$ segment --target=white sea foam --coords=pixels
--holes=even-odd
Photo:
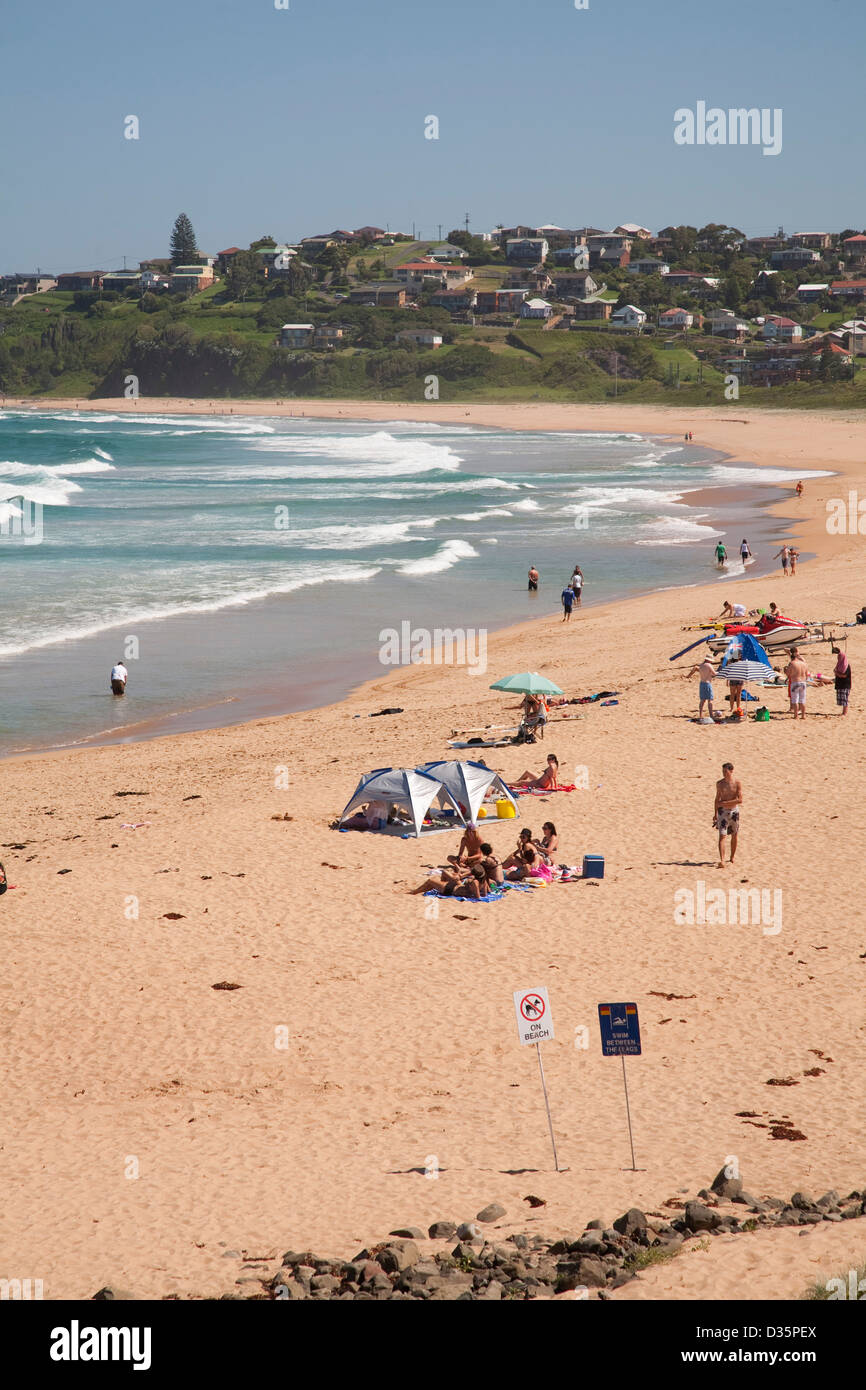
[[[458,539],[445,542],[434,555],[412,561],[397,569],[397,573],[409,576],[423,576],[446,571],[463,559],[477,556],[478,552],[468,542]]]
[[[511,510],[515,512],[523,512],[540,510],[540,504],[532,499],[527,498],[518,501],[513,504]]]
[[[168,605],[143,606],[94,618],[76,627],[70,624],[58,629],[34,633],[18,643],[0,643],[0,657],[16,655],[32,650],[86,639],[116,628],[192,615],[213,613],[228,608],[244,606],[294,592],[302,588],[328,583],[361,582],[375,577],[381,570],[381,566],[367,567],[347,565],[332,566],[329,570],[312,572],[279,583],[241,591],[219,594],[210,598]]]
[[[707,480],[714,484],[731,486],[743,484],[759,485],[763,483],[775,484],[793,482],[804,479],[833,476],[833,470],[793,470],[781,468],[768,467],[741,468],[723,464],[711,466]]]
[[[683,517],[660,517],[653,521],[644,524],[639,528],[643,538],[633,541],[637,546],[660,546],[706,543],[724,533],[707,522]]]
[[[457,471],[462,461],[447,445],[431,444],[421,440],[397,438],[383,431],[377,431],[369,435],[353,437],[336,436],[302,437],[283,435],[255,441],[253,449],[286,454],[290,456],[300,454],[332,460],[329,464],[284,465],[279,476],[286,478],[382,478],[438,471]]]
[[[385,544],[397,544],[412,541],[421,541],[422,537],[413,537],[410,533],[412,527],[431,528],[447,518],[432,517],[417,520],[389,523],[376,523],[368,525],[350,525],[346,524],[320,527],[284,533],[289,544],[298,544],[310,549],[350,550]]]

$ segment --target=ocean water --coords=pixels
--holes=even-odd
[[[733,557],[746,533],[761,565],[768,565],[781,526],[759,510],[795,473],[733,464],[704,449],[629,433],[521,432],[431,424],[62,412],[41,410],[0,411],[0,752],[137,737],[229,722],[318,704],[381,672],[382,631],[390,627],[496,627],[554,610],[575,561],[586,574],[585,603],[712,579],[714,540],[723,534]],[[122,656],[131,674],[127,695],[118,701],[108,693],[108,670]],[[543,576],[539,595],[527,595],[526,571],[533,562]],[[726,578],[742,571],[733,558]],[[699,506],[687,497],[700,488]]]

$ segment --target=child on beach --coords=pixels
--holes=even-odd
[[[713,689],[712,682],[717,672],[708,657],[701,662],[694,664],[688,674],[687,679],[698,673],[700,679],[699,688],[699,702],[698,723],[714,723],[713,696]],[[709,717],[705,718],[703,712],[706,703]]]
[[[561,591],[561,601],[563,609],[563,622],[570,621],[575,599],[574,591],[569,585]]]

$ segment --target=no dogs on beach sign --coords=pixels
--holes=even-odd
[[[519,1035],[521,1044],[532,1044],[554,1038],[554,1033],[547,988],[515,990],[513,995]]]

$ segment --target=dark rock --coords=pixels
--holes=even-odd
[[[698,1191],[697,1195],[702,1201],[706,1201],[711,1199],[712,1195],[710,1191],[705,1188],[703,1188]]]
[[[491,1280],[484,1290],[478,1294],[479,1301],[499,1301],[502,1297],[502,1284],[495,1280]]]
[[[361,1282],[365,1285],[372,1283],[373,1280],[385,1274],[382,1267],[376,1260],[369,1259],[362,1262],[361,1273]]]
[[[822,1222],[825,1218],[824,1213],[817,1211],[815,1212],[805,1212],[801,1213],[801,1220],[800,1224],[817,1224]]]
[[[403,1240],[390,1243],[381,1251],[378,1258],[379,1264],[386,1274],[402,1272],[418,1261],[420,1257],[420,1251],[413,1240]]]
[[[701,1232],[714,1230],[721,1225],[722,1218],[714,1211],[697,1201],[688,1201],[685,1207],[685,1222],[688,1229],[693,1232]]]
[[[591,1256],[581,1258],[578,1268],[578,1282],[589,1287],[604,1287],[607,1281],[605,1269],[600,1259]]]
[[[613,1230],[619,1234],[643,1244],[647,1244],[647,1221],[643,1212],[636,1208],[632,1208],[613,1222]]]
[[[329,1293],[333,1290],[339,1287],[340,1281],[330,1274],[318,1274],[313,1277],[310,1282],[311,1292],[316,1293],[324,1292]]]
[[[852,1219],[858,1217],[861,1213],[861,1208],[859,1203],[841,1209],[841,1215],[843,1219]]]
[[[459,1240],[464,1241],[482,1238],[482,1233],[476,1222],[470,1222],[459,1225],[456,1233]]]
[[[421,1240],[425,1239],[425,1234],[420,1228],[412,1227],[405,1227],[389,1232],[390,1236],[413,1240]]]
[[[836,1211],[825,1211],[823,1218],[825,1221],[838,1222],[842,1220],[842,1216],[840,1212]]]
[[[605,1248],[606,1244],[601,1233],[587,1231],[571,1248],[575,1253],[592,1255],[601,1253]]]
[[[457,1236],[457,1224],[450,1221],[436,1221],[428,1229],[428,1238],[435,1239],[449,1240]]]
[[[306,1286],[296,1279],[289,1277],[277,1276],[271,1286],[275,1300],[300,1301],[308,1298],[308,1290]]]
[[[817,1201],[816,1206],[825,1211],[837,1211],[840,1205],[838,1193],[834,1190],[829,1190],[822,1195]]]
[[[791,1199],[791,1205],[798,1210],[806,1212],[813,1212],[817,1210],[817,1205],[812,1197],[805,1193],[799,1191],[794,1193]]]
[[[742,1187],[742,1180],[738,1178],[727,1177],[724,1166],[712,1181],[711,1189],[716,1196],[732,1201],[741,1201]]]
[[[474,1249],[472,1245],[460,1241],[451,1254],[456,1261],[468,1261],[475,1266],[480,1266],[479,1252]]]
[[[633,1280],[636,1276],[634,1272],[628,1271],[621,1271],[611,1282],[609,1286],[612,1289],[616,1289]]]
[[[137,1301],[137,1295],[131,1292],[115,1286],[105,1286],[95,1293],[92,1297],[91,1301]]]
[[[289,1251],[284,1254],[282,1261],[282,1266],[313,1265],[316,1257],[309,1251],[301,1253]],[[363,1258],[367,1258],[367,1252],[364,1252]]]
[[[499,1220],[506,1215],[506,1209],[497,1203],[490,1203],[476,1214],[476,1221],[489,1224]]]
[[[605,1223],[599,1219],[595,1219],[587,1223],[586,1230],[593,1230],[604,1231],[605,1227]]]
[[[785,1210],[788,1204],[780,1199],[772,1197],[767,1197],[763,1199],[764,1206],[770,1210],[781,1211]]]
[[[517,1249],[524,1250],[528,1249],[529,1245],[528,1237],[524,1234],[518,1234],[511,1237],[510,1238],[511,1243],[513,1243]]]

